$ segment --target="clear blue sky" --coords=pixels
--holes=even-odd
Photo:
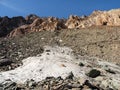
[[[31,14],[35,14],[39,16],[53,16],[58,17],[62,18],[60,17],[65,17],[65,18],[72,14],[72,15],[76,15],[80,16],[84,15],[88,15],[92,13],[92,11],[97,10],[108,10],[118,8],[120,8],[120,0],[0,0],[0,16],[7,16],[11,17],[16,16],[25,16]]]

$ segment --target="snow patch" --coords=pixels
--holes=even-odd
[[[46,46],[44,51],[41,55],[34,57],[30,57],[26,59],[23,60],[23,65],[13,70],[4,72],[0,72],[0,83],[1,83],[7,80],[10,80],[17,83],[22,83],[24,84],[28,79],[28,81],[32,79],[33,80],[37,82],[38,82],[46,78],[47,77],[57,77],[61,76],[64,79],[68,76],[70,72],[72,72],[74,76],[74,77],[79,78],[83,78],[86,80],[92,80],[91,78],[86,76],[86,72],[87,74],[90,70],[95,68],[101,71],[102,73],[102,75],[98,77],[100,77],[104,78],[104,80],[100,79],[99,78],[97,82],[106,81],[110,81],[111,84],[108,83],[110,82],[107,82],[107,85],[111,86],[111,85],[116,87],[120,87],[120,67],[114,64],[107,62],[105,62],[99,59],[98,58],[77,56],[72,53],[72,49],[71,49],[67,47],[60,47],[56,46],[54,47]],[[116,73],[107,72],[106,69],[111,70],[114,72]],[[79,63],[83,63],[84,65],[83,67],[79,66]]]
[[[5,81],[5,80],[9,79],[15,82],[22,83],[26,82],[25,81],[33,79],[34,80],[37,82],[48,77],[52,76],[57,77],[61,76],[62,78],[66,78],[71,71],[74,75],[74,76],[79,77],[83,77],[85,78],[84,72],[80,66],[78,66],[77,61],[72,53],[72,50],[70,48],[64,47],[60,48],[62,47],[57,47],[57,46],[53,48],[48,46],[47,47],[46,45],[45,50],[43,54],[40,55],[42,56],[36,57],[30,57],[26,59],[23,60],[23,65],[19,67],[14,70],[3,72],[0,73],[0,83]]]

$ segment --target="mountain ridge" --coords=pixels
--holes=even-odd
[[[15,17],[10,18],[6,16],[4,17],[0,17],[0,37],[9,36],[7,37],[12,37],[26,34],[32,32],[36,32],[44,30],[52,31],[66,29],[77,29],[86,28],[94,26],[120,26],[120,9],[111,9],[113,10],[105,11],[94,11],[91,15],[87,16],[85,16],[79,17],[81,16],[70,15],[68,19],[65,19],[53,17],[40,17],[36,15],[32,14],[29,15],[25,17],[25,18],[21,16]]]

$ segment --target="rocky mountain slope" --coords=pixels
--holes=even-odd
[[[0,37],[1,37],[5,36],[13,30],[13,29],[25,24],[27,24],[24,22],[26,22],[24,18],[20,16],[18,17],[16,17],[10,18],[6,16],[4,17],[0,17]]]
[[[79,16],[71,16],[67,19],[61,19],[53,17],[39,17],[35,15],[31,14],[25,18],[21,17],[15,17],[11,18],[5,17],[0,17],[0,58],[0,90],[119,90],[120,88],[120,24],[119,26],[120,20],[119,15],[120,9],[114,9],[116,10],[104,11],[95,11],[89,16],[77,17]]]
[[[112,9],[114,10],[106,11],[95,11],[89,16],[85,16],[81,17],[72,15],[67,19],[61,19],[54,17],[39,17],[35,15],[30,15],[25,18],[21,17],[22,16],[18,17],[9,18],[7,17],[0,17],[0,37],[6,36],[7,35],[9,37],[13,37],[15,36],[24,34],[32,32],[36,32],[44,30],[50,30],[50,31],[66,29],[72,29],[79,28],[77,29],[84,28],[94,26],[104,26],[102,25],[111,26],[120,26],[120,9]]]
[[[120,27],[90,27],[92,28],[79,29],[63,30],[51,32],[52,31],[44,31],[31,33],[24,35],[20,37],[10,38],[1,38],[0,41],[0,77],[3,82],[1,82],[0,87],[1,88],[5,88],[5,90],[16,89],[21,89],[25,90],[30,89],[30,90],[35,89],[48,90],[52,89],[53,90],[55,89],[60,90],[68,89],[72,90],[84,90],[88,89],[93,90],[97,89],[98,90],[119,90],[119,79],[120,57],[119,52],[120,46]],[[70,74],[69,78],[57,77],[48,77],[41,79],[40,75],[42,75],[42,73],[46,73],[48,69],[44,67],[49,67],[49,72],[50,71],[53,70],[52,74],[55,72],[61,74],[65,69],[60,72],[56,72],[61,70],[62,68],[58,70],[60,65],[62,66],[60,67],[66,68],[68,74],[69,68],[71,68],[70,70],[77,70],[76,72],[80,70],[83,70],[86,74],[82,75],[88,78],[80,78],[76,77],[76,73],[74,76],[74,72]],[[74,61],[77,60],[82,63],[76,64],[75,65],[76,69],[71,67],[67,68],[67,61],[69,61],[70,60]],[[48,62],[41,67],[42,65],[40,64],[49,59],[51,63],[53,64],[50,60],[53,60],[54,64],[51,69]],[[30,79],[22,84],[20,83],[17,83],[20,82],[19,80],[23,81],[27,77],[21,77],[22,76],[20,75],[27,76]],[[92,72],[92,73],[94,77],[94,74],[98,73],[96,77],[92,79],[91,75],[89,76],[85,75],[90,72]],[[50,46],[54,48],[44,48],[45,45]],[[35,77],[40,79],[40,81],[36,82]],[[66,54],[67,50],[73,54]],[[64,47],[71,48],[71,49],[65,49],[64,51]],[[42,72],[36,72],[40,70]],[[82,73],[83,72],[78,73],[81,75]],[[4,79],[8,79],[5,82]],[[63,61],[59,61],[60,59],[63,60]],[[34,74],[33,71],[36,73],[38,74]],[[28,75],[29,71],[31,74]],[[55,51],[53,50],[59,50],[57,51],[53,52]],[[43,62],[41,58],[45,59],[43,60]],[[29,66],[33,68],[31,68],[27,67]],[[66,60],[66,63],[63,62]],[[51,73],[47,74],[50,75]],[[16,82],[17,79],[18,81],[18,82]],[[51,57],[53,56],[54,58]],[[57,59],[60,58],[59,60]],[[71,63],[74,64],[73,62]],[[20,77],[22,78],[21,80]]]

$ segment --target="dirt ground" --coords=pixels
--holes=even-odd
[[[35,56],[42,53],[44,51],[44,47],[45,45],[56,46],[56,45],[61,46],[66,46],[72,48],[75,53],[75,54],[79,54],[83,56],[97,57],[104,60],[111,62],[115,62],[118,64],[120,64],[120,27],[109,27],[103,26],[105,27],[94,27],[82,29],[77,29],[52,31],[45,31],[30,33],[23,36],[20,36],[12,38],[0,38],[0,59],[3,60],[7,59],[12,61],[13,62],[8,65],[3,66],[5,65],[0,66],[0,71],[13,69],[21,65],[21,60],[30,56]]]

